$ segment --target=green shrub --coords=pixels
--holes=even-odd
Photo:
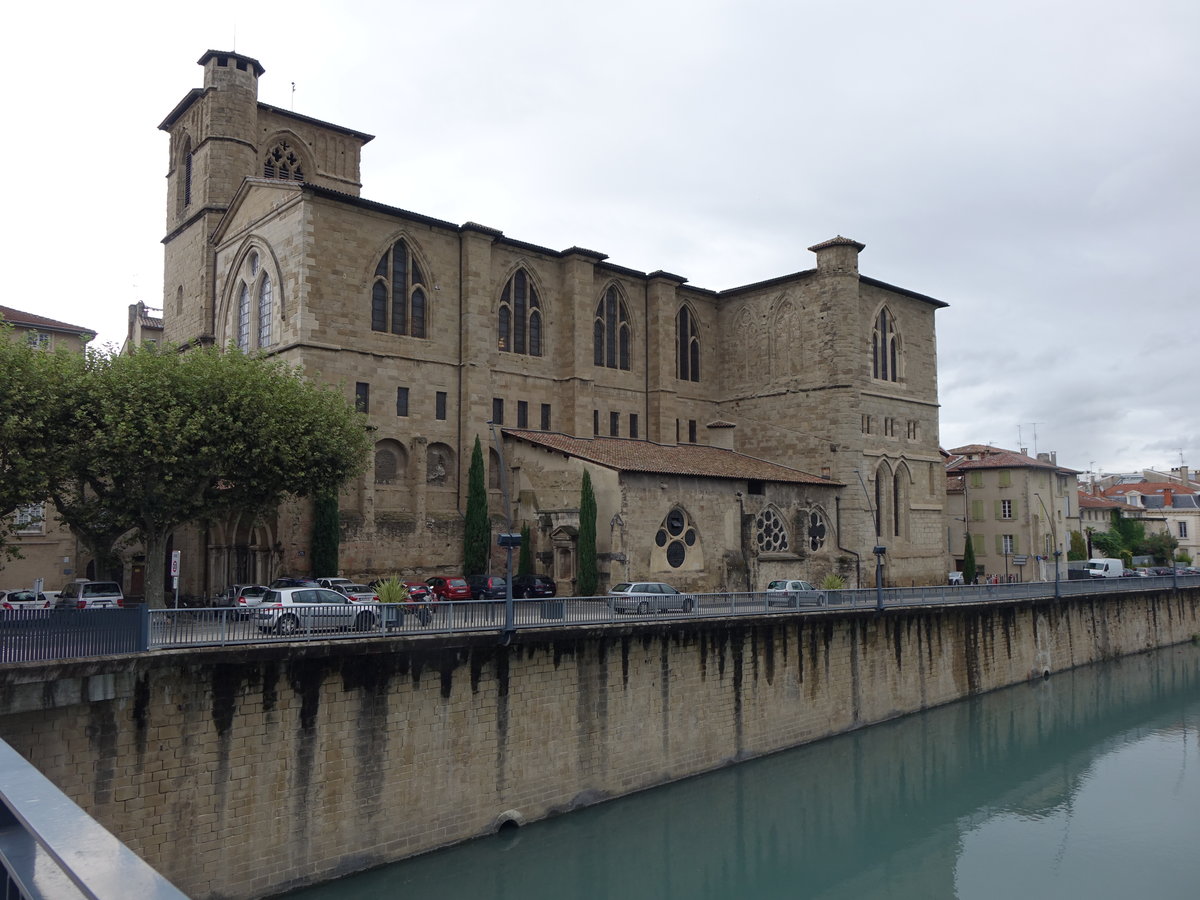
[[[408,602],[409,598],[408,587],[396,575],[376,584],[375,592],[382,603],[401,603]]]
[[[819,587],[823,590],[837,590],[844,589],[846,585],[846,580],[843,575],[832,573],[825,576],[820,583]]]

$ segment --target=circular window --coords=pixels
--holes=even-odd
[[[679,568],[683,563],[685,558],[686,552],[684,545],[678,541],[673,541],[667,549],[666,555],[668,564],[673,568]]]
[[[782,521],[773,508],[766,508],[756,516],[756,542],[760,552],[783,552],[789,550],[789,543],[787,533]]]
[[[684,535],[684,542],[689,546],[693,546],[696,541],[696,533],[694,529],[689,528]]]
[[[672,536],[677,536],[683,531],[685,524],[685,518],[682,510],[675,508],[668,513],[666,520],[666,527]]]
[[[659,529],[655,537],[656,546],[662,547],[666,545],[668,539],[668,535],[664,529]]]

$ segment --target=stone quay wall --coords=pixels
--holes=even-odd
[[[1200,589],[903,610],[821,611],[747,619],[631,620],[618,625],[521,631],[508,646],[498,646],[496,634],[387,638],[176,651],[48,664],[17,664],[0,671],[0,735],[89,812],[193,898],[258,898],[491,833],[506,823],[531,821],[1033,678],[1190,639],[1200,632]]]

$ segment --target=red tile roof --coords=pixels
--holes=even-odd
[[[1131,493],[1135,493],[1145,496],[1163,495],[1168,492],[1172,494],[1194,494],[1198,492],[1191,487],[1175,482],[1139,482],[1135,483],[1123,483],[1104,489],[1103,494],[1107,497],[1122,497]]]
[[[536,446],[565,454],[619,471],[732,479],[744,479],[841,487],[841,483],[729,450],[701,444],[664,445],[643,440],[597,437],[588,439],[573,437],[559,433],[505,428],[504,434]]]
[[[0,306],[0,319],[9,323],[35,329],[81,335],[85,334],[96,335],[94,330],[66,323],[4,306]]]
[[[1037,459],[1016,451],[980,444],[972,444],[949,450],[950,460],[946,465],[949,472],[958,472],[974,469],[1023,468],[1049,469],[1064,474],[1079,474],[1077,470],[1066,468],[1049,461]]]
[[[1105,497],[1092,494],[1086,491],[1078,491],[1079,501],[1079,505],[1081,509],[1093,508],[1098,509],[1131,509],[1130,505],[1119,501],[1109,499]]]

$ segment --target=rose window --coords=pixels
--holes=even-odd
[[[774,509],[768,507],[758,514],[756,521],[756,540],[759,553],[770,552],[786,552],[789,548],[789,544],[787,532],[781,519]]]

